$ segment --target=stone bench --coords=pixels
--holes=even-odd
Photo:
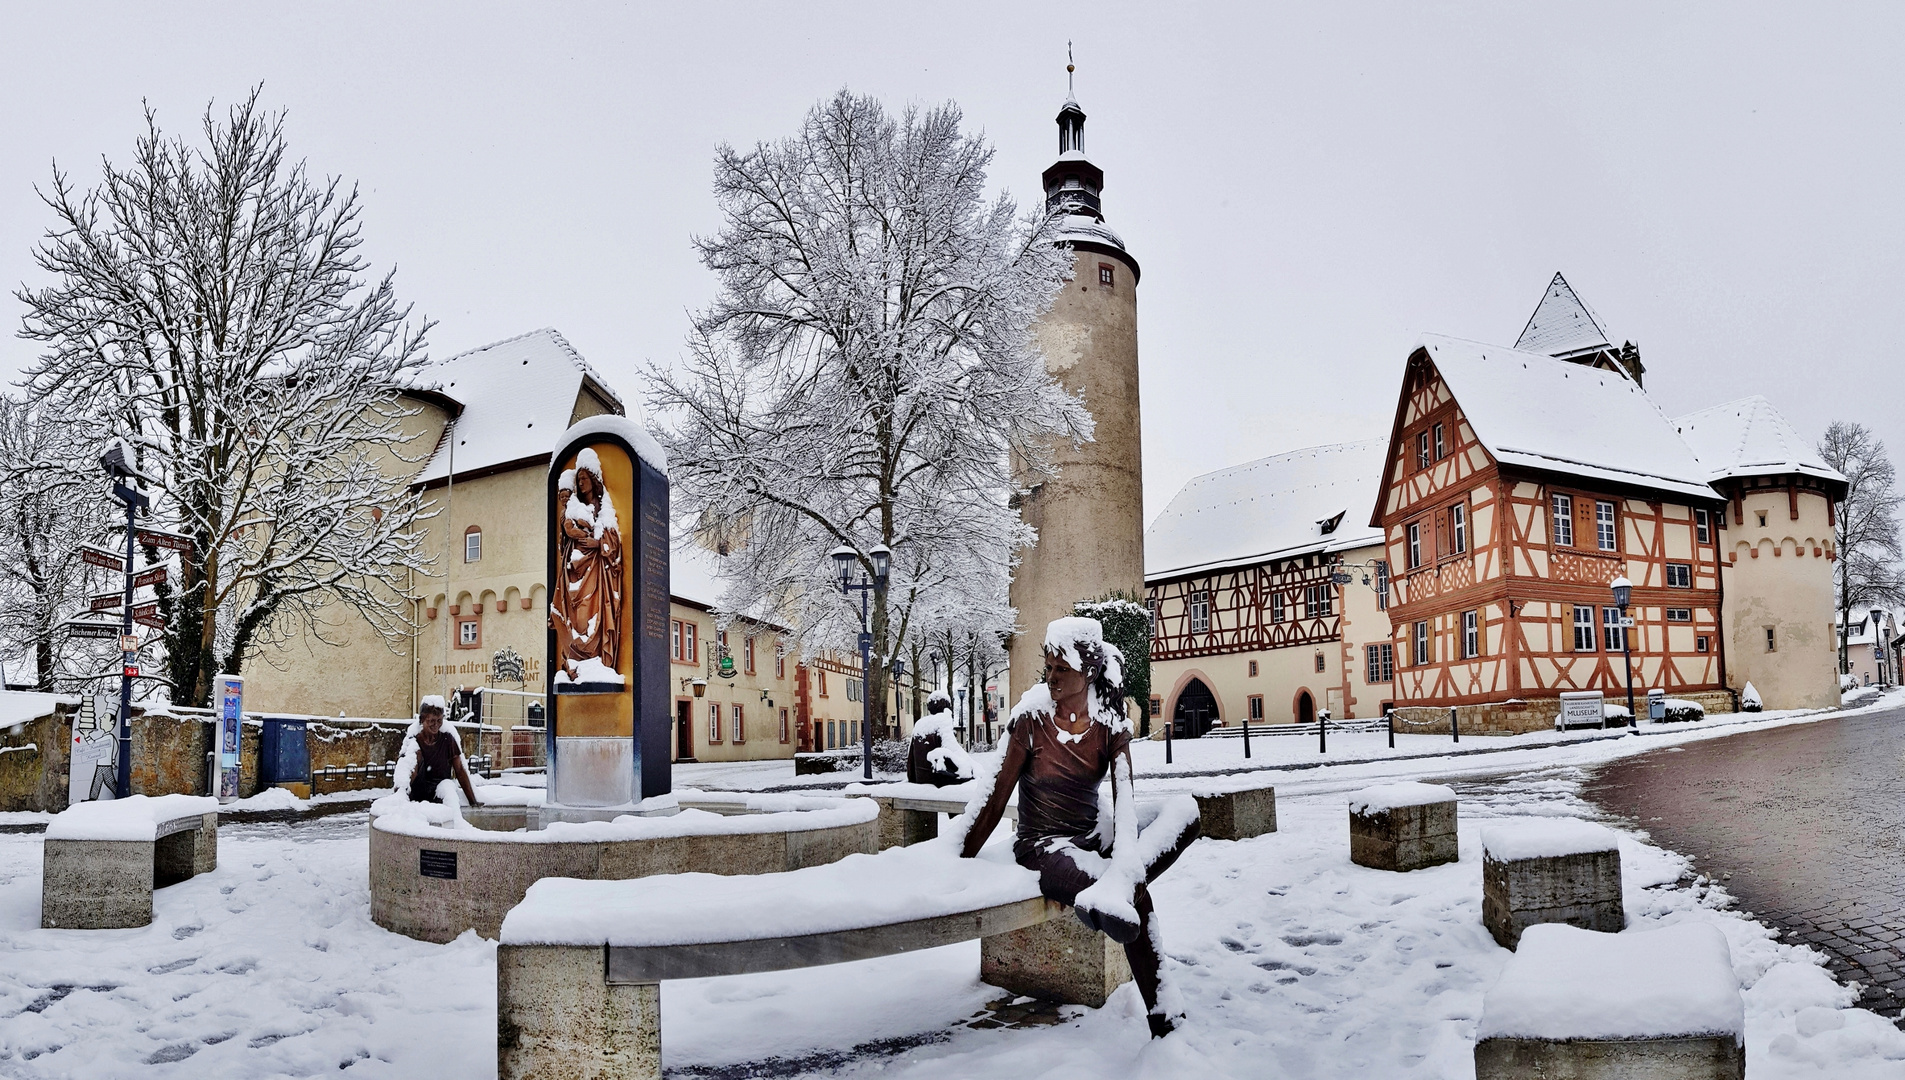
[[[957,859],[947,844],[931,843],[846,858],[833,864],[759,877],[674,875],[625,881],[543,880],[504,919],[497,955],[498,1080],[548,1076],[661,1077],[660,984],[665,980],[775,971],[872,958],[978,939],[982,940],[982,979],[1012,992],[1096,1006],[1129,976],[1121,948],[1071,918],[1065,907],[1040,896],[1037,874],[1012,863],[1004,844],[973,860]],[[987,961],[985,946],[1002,942],[1011,945]]]
[[[44,834],[41,926],[45,928],[98,929],[146,926],[153,920],[153,890],[217,868],[217,799],[183,795],[152,797],[136,795],[126,799],[79,803],[55,816]]]
[[[1554,923],[1528,927],[1497,984],[1485,995],[1474,1055],[1477,1080],[1506,1080],[1540,1076],[1585,1080],[1627,1080],[1639,1077],[1670,1077],[1676,1080],[1743,1080],[1745,1069],[1743,1005],[1725,936],[1710,923],[1682,923],[1654,930],[1607,934]]]
[[[1589,930],[1616,933],[1625,927],[1620,857],[1617,836],[1608,828],[1578,819],[1532,818],[1483,828],[1483,922],[1495,940],[1505,948],[1515,949],[1525,929],[1536,924],[1563,923]]]
[[[1349,797],[1351,862],[1368,867],[1393,871],[1409,871],[1458,860],[1457,801],[1452,787],[1408,782],[1368,788]]]
[[[936,838],[939,834],[940,815],[957,816],[965,811],[971,799],[982,794],[973,781],[960,784],[942,787],[913,783],[852,784],[844,790],[848,796],[871,798],[879,805],[880,849],[908,846]],[[1016,805],[1008,803],[1004,815],[1007,820],[1016,822]]]

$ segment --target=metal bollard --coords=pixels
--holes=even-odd
[[[1384,714],[1387,726],[1388,742],[1388,748],[1395,749],[1394,735],[1395,737],[1393,706],[1385,708]]]
[[[1317,718],[1319,738],[1319,754],[1327,754],[1326,731],[1325,713],[1320,709],[1317,713]]]
[[[1450,712],[1451,732],[1453,741],[1459,743],[1458,713],[1456,707],[1450,707]]]
[[[1250,740],[1250,728],[1247,714],[1243,721],[1243,756],[1247,759],[1251,757]]]
[[[1173,761],[1173,751],[1172,744],[1173,742],[1174,720],[1166,723],[1165,728],[1166,758],[1166,763],[1170,765]]]

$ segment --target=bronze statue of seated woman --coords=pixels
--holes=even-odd
[[[1155,1038],[1171,1032],[1179,1009],[1160,1006],[1160,936],[1148,887],[1200,835],[1196,804],[1189,796],[1175,796],[1156,812],[1142,832],[1133,793],[1129,722],[1125,711],[1122,653],[1103,639],[1100,623],[1086,617],[1052,621],[1044,638],[1045,680],[1027,691],[1012,712],[1007,745],[989,797],[968,830],[961,855],[975,856],[997,826],[1015,784],[1019,795],[1015,859],[1039,873],[1042,895],[1070,906],[1081,921],[1123,945]],[[1109,774],[1112,788],[1111,821],[1102,817],[1098,790]]]

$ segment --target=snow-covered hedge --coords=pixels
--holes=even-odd
[[[1696,722],[1704,719],[1704,708],[1697,703],[1685,699],[1667,698],[1663,701],[1664,707],[1663,722]]]
[[[1743,712],[1760,712],[1763,708],[1762,700],[1755,686],[1749,681],[1745,686],[1740,696],[1741,708]]]

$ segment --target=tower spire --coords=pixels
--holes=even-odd
[[[1068,75],[1068,101],[1075,100],[1075,92],[1073,84],[1073,74],[1075,70],[1075,64],[1072,53],[1072,42],[1068,40],[1067,47],[1067,54],[1068,62],[1066,68]]]

